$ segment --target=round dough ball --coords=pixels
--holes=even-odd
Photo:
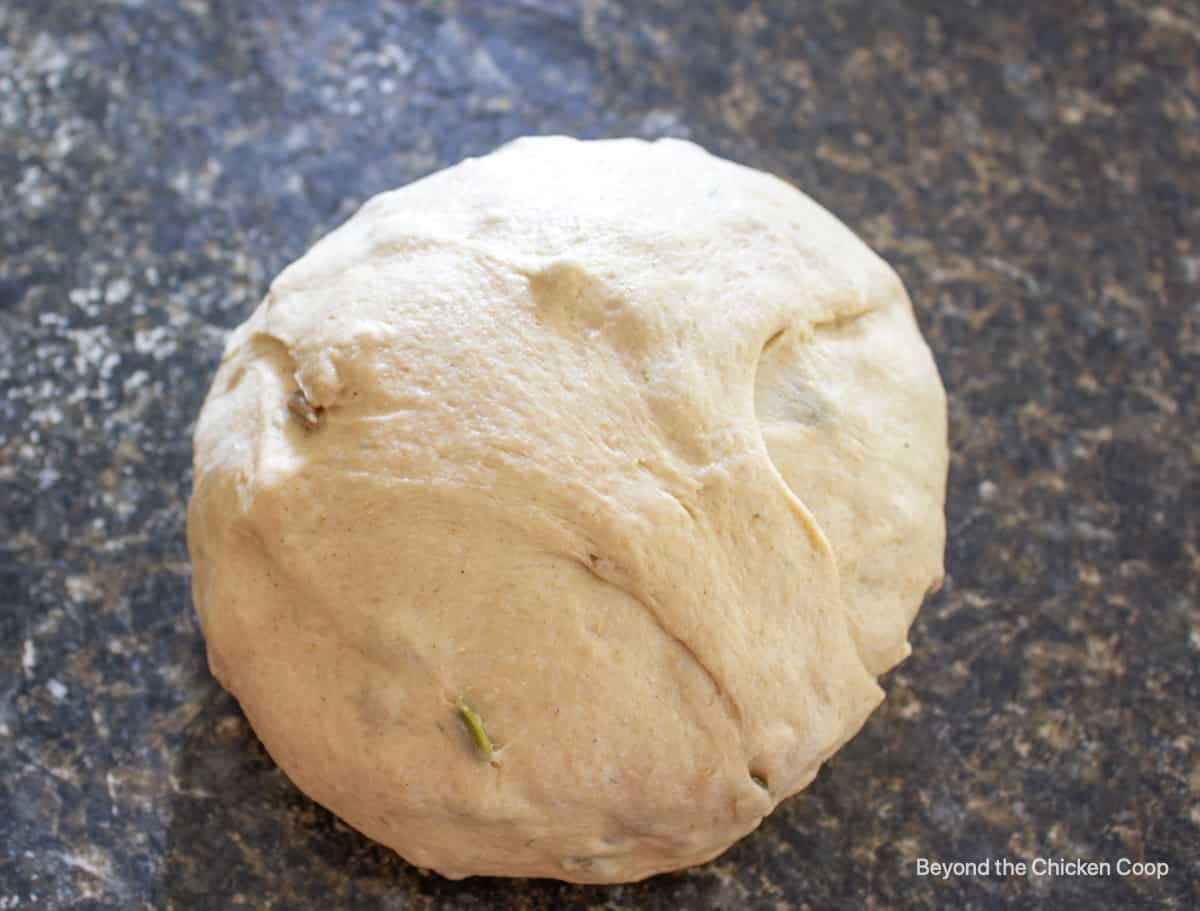
[[[579,141],[559,137],[524,139],[373,200],[278,277],[256,313],[233,334],[195,432],[194,493],[188,522],[195,600],[216,677],[236,696],[270,753],[302,791],[410,861],[454,878],[476,874],[549,877],[581,882],[629,881],[710,859],[756,827],[778,802],[803,788],[883,698],[875,677],[908,654],[906,632],[923,597],[941,578],[947,455],[945,394],[898,277],[829,213],[786,183],[677,141]]]

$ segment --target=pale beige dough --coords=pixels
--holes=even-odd
[[[483,874],[604,882],[636,879],[709,859],[755,828],[779,801],[803,788],[882,699],[876,677],[908,654],[907,630],[924,595],[941,580],[947,459],[945,395],[897,275],[831,215],[788,184],[677,141],[583,141],[529,138],[374,199],[278,277],[256,313],[233,334],[197,427],[189,535],[196,603],[215,675],[235,695],[273,757],[304,792],[414,863],[452,877]],[[461,699],[479,714],[495,749],[490,762],[478,751],[456,708]],[[296,393],[317,417],[315,430],[287,403]]]

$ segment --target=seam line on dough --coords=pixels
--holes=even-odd
[[[726,689],[689,643],[669,630],[658,615],[643,598],[629,588],[602,576],[586,561],[576,560],[586,571],[601,583],[617,588],[638,604],[663,636],[676,643],[699,669],[711,683],[727,714],[740,734],[742,733],[742,719],[740,708]]]
[[[884,308],[873,305],[852,312],[841,314],[836,314],[828,318],[810,323],[808,327],[809,332],[815,335],[823,333],[842,330],[867,317],[878,312]],[[769,347],[776,337],[772,337],[764,348]],[[777,337],[781,333],[775,333]]]
[[[754,417],[760,443],[767,458],[773,475],[784,492],[789,505],[800,520],[810,541],[817,550],[826,554],[833,560],[840,584],[840,566],[828,537],[812,512],[785,480],[772,459],[762,431],[762,425],[755,408]],[[872,304],[846,313],[836,314],[825,319],[812,321],[802,328],[802,341],[807,342],[819,335],[842,330],[873,314],[885,310],[886,305]],[[757,388],[759,368],[763,357],[781,338],[787,330],[786,326],[773,332],[763,345],[755,363],[752,389]]]
[[[755,424],[763,450],[767,457],[769,468],[793,513],[800,521],[810,541],[817,550],[827,555],[833,564],[838,599],[844,603],[840,561],[825,531],[814,514],[787,482],[771,457],[763,432],[762,424],[755,409]],[[802,328],[802,343],[807,344],[819,335],[839,332],[874,314],[885,310],[889,304],[874,303],[864,307],[824,319],[810,322]],[[856,634],[853,624],[844,619],[845,628],[859,662],[874,679],[878,677],[867,660],[865,645]],[[763,357],[788,329],[784,327],[774,332],[763,345],[755,365],[753,389],[758,387],[758,371]]]

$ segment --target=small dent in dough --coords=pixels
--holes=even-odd
[[[765,341],[758,363],[755,378],[755,412],[760,425],[776,423],[795,423],[812,426],[830,422],[834,416],[832,407],[808,373],[799,367],[799,347],[804,344],[804,338],[794,335],[790,336],[781,328]]]
[[[634,304],[604,276],[588,269],[582,264],[570,259],[556,259],[526,274],[536,316],[569,338],[585,341],[596,336],[602,336],[614,342],[614,350],[622,352],[635,363],[642,363],[644,354],[657,332],[647,314],[639,312]]]

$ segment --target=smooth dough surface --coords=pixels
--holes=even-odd
[[[374,199],[277,277],[262,305],[232,336],[195,432],[194,490],[188,520],[194,595],[215,676],[236,696],[273,758],[305,793],[412,862],[451,877],[484,874],[602,882],[632,880],[710,859],[756,827],[779,801],[803,788],[883,698],[875,678],[910,652],[905,635],[925,593],[941,581],[947,460],[945,397],[897,275],[828,212],[786,183],[677,141],[547,139],[524,139]],[[495,749],[489,762],[476,747],[456,708],[463,700],[478,714]],[[287,405],[300,392],[320,420],[312,430]]]

